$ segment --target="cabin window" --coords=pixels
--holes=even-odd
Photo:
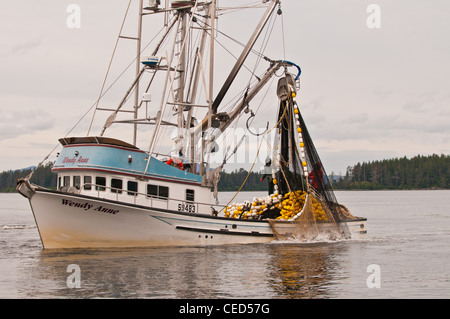
[[[147,196],[150,197],[157,197],[158,195],[158,186],[156,185],[147,184]]]
[[[169,189],[168,187],[160,186],[159,187],[159,197],[164,199],[169,197]]]
[[[115,178],[111,179],[111,192],[121,194],[122,192],[123,181],[120,179],[113,179]]]
[[[96,186],[96,190],[99,191],[105,191],[106,189],[106,178],[104,177],[98,177],[97,175],[95,182]]]
[[[195,199],[195,191],[192,189],[186,189],[186,201],[194,201]]]
[[[84,176],[84,189],[87,190],[91,190],[92,188],[92,176]]]
[[[73,176],[73,186],[77,189],[79,190],[81,185],[81,177],[79,176]]]
[[[61,190],[61,178],[59,175],[58,180],[58,189]]]
[[[147,197],[153,197],[166,200],[169,196],[169,188],[167,187],[157,185],[147,184]]]
[[[70,176],[64,176],[63,179],[63,187],[69,187],[70,185]]]
[[[128,181],[127,185],[128,195],[130,195],[137,196],[138,188],[138,183],[134,181]]]

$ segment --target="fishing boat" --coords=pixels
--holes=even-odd
[[[366,219],[354,216],[336,200],[332,187],[308,131],[298,102],[301,68],[289,60],[269,57],[255,49],[255,43],[261,43],[261,49],[267,45],[266,39],[283,14],[280,0],[265,0],[244,6],[241,1],[234,7],[221,7],[213,0],[148,1],[138,0],[138,36],[130,38],[119,33],[118,39],[134,40],[137,44],[134,80],[115,107],[104,107],[99,103],[105,92],[104,85],[95,106],[90,126],[86,135],[68,136],[59,139],[60,150],[51,169],[57,176],[57,189],[49,189],[29,182],[32,174],[18,181],[17,190],[29,200],[44,249],[64,248],[186,246],[267,243],[278,240],[310,240],[324,235],[330,238],[359,238],[366,233]],[[265,196],[219,205],[217,186],[224,168],[241,152],[250,152],[239,149],[250,136],[258,141],[254,147],[258,156],[262,144],[268,144],[270,150],[260,179],[268,184]],[[258,11],[260,19],[245,44],[224,33],[218,20],[230,16],[240,9]],[[230,54],[232,63],[216,57],[218,45],[226,52],[230,47],[221,43],[219,38],[231,40],[239,49],[239,54]],[[161,22],[161,30],[152,25],[150,30],[157,34],[148,45],[143,45],[144,19],[155,19]],[[252,125],[259,114],[271,114],[265,127],[255,129]],[[99,117],[104,123],[97,134],[92,134],[94,120]],[[250,69],[246,64],[252,55],[258,66]],[[245,83],[238,80],[243,68],[247,71]],[[246,123],[243,130],[235,130],[238,121]],[[276,80],[275,89],[269,92],[266,88]],[[118,127],[131,131],[127,141],[123,130]],[[250,159],[251,172],[257,160]],[[218,93],[214,95],[215,85],[219,85]],[[146,148],[138,145],[143,141],[147,143]]]

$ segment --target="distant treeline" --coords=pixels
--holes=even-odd
[[[450,155],[433,155],[427,156],[422,156],[418,155],[409,159],[407,157],[368,162],[359,163],[351,167],[347,168],[346,175],[338,178],[331,176],[331,180],[335,180],[333,184],[334,189],[369,189],[367,190],[379,189],[450,189]]]
[[[222,175],[218,185],[219,191],[233,191],[238,190],[244,181],[248,174],[248,172],[242,168],[230,173],[224,172]],[[25,169],[4,171],[0,173],[0,192],[13,192],[15,191],[18,179],[26,176],[31,173],[34,167]],[[52,165],[51,161],[47,164],[37,167],[31,178],[32,183],[45,187],[55,189],[57,182],[57,175],[51,172]],[[265,179],[262,183],[260,179],[262,175],[251,171],[246,182],[241,191],[252,191],[267,190],[267,182]]]
[[[18,179],[26,176],[30,174],[34,168],[34,167],[24,169],[20,170],[13,170],[5,171],[0,173],[0,192],[15,192],[16,187]],[[37,167],[30,181],[35,184],[43,186],[49,188],[56,188],[57,178],[56,174],[52,173],[51,170],[53,163],[49,162],[47,164]]]
[[[250,174],[242,168],[231,173],[223,172],[220,180],[218,184],[218,189],[221,191],[235,191],[239,189],[248,175],[246,182],[241,191],[252,191],[267,190],[267,181],[265,180],[261,182],[262,175],[257,172],[250,172]],[[4,171],[0,173],[0,192],[15,192],[18,179],[27,176],[35,168],[26,168],[28,169]],[[32,183],[46,187],[56,189],[57,178],[56,174],[51,172],[52,165],[51,161],[45,165],[37,167],[33,174],[31,180]]]
[[[450,155],[434,155],[427,156],[418,156],[408,159],[407,157],[360,163],[348,168],[345,176],[330,176],[334,189],[340,189],[353,190],[362,189],[366,190],[385,189],[450,189]],[[221,176],[218,186],[219,191],[237,191],[245,181],[241,191],[267,191],[267,180],[262,181],[260,172],[249,172],[242,168],[229,173],[224,171]],[[0,192],[14,192],[18,179],[27,176],[33,168],[19,170],[11,170],[0,173]],[[30,182],[49,188],[56,188],[56,174],[51,172],[52,162],[37,167]]]
[[[218,191],[237,191],[242,185],[245,180],[245,183],[240,191],[263,191],[267,190],[268,184],[265,178],[262,182],[261,179],[262,175],[258,172],[253,172],[248,173],[245,169],[241,168],[230,173],[222,172],[218,185]]]

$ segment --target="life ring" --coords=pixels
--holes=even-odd
[[[171,158],[166,162],[167,165],[171,165],[175,162],[175,163],[178,167],[180,170],[184,170],[184,166],[180,159],[176,158],[175,159]]]

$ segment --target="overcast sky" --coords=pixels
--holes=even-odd
[[[364,161],[407,156],[450,153],[450,40],[450,2],[446,0],[421,1],[417,0],[364,1],[360,0],[282,0],[287,60],[294,61],[302,67],[301,90],[297,99],[310,132],[328,173],[345,173],[346,167]],[[38,164],[79,119],[93,104],[98,96],[103,79],[128,1],[84,0],[46,0],[2,1],[0,37],[0,170],[16,169]],[[81,9],[80,28],[70,28],[66,22],[71,13],[66,9],[74,2]],[[379,28],[369,28],[367,21],[375,11],[366,12],[370,4],[376,4],[380,10]],[[247,21],[238,20],[235,27],[246,29]],[[225,5],[226,0],[221,0],[218,4]]]

